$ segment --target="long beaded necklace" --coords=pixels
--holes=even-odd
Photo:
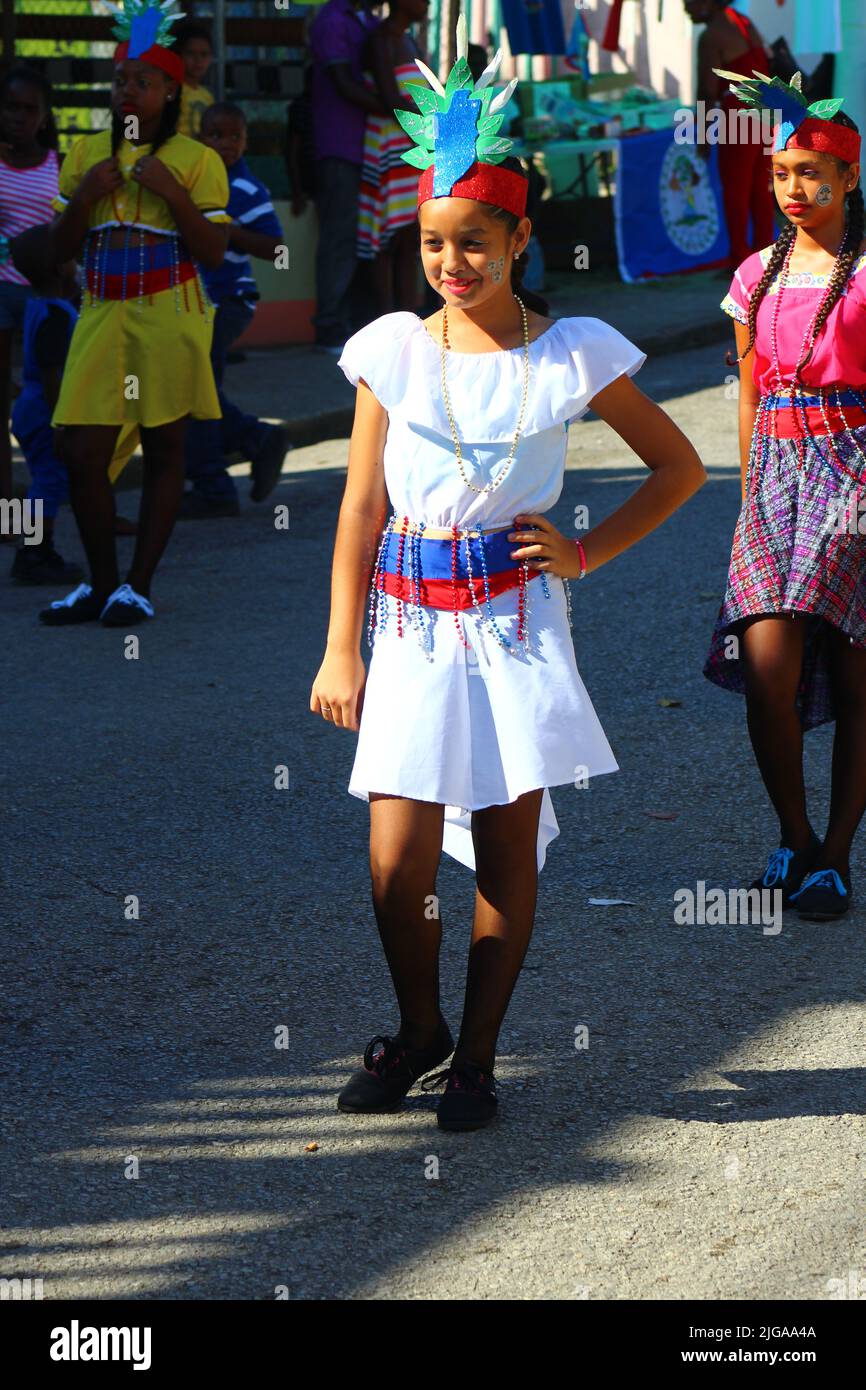
[[[523,336],[524,360],[522,397],[517,427],[505,466],[493,481],[480,488],[471,483],[467,477],[463,465],[463,459],[446,381],[446,348],[450,349],[447,320],[447,305],[443,303],[442,338],[440,347],[441,367],[441,382],[444,402],[454,444],[458,467],[465,485],[478,494],[489,494],[501,485],[511,468],[522,428],[523,420],[528,392],[529,372],[529,345],[528,322],[525,307],[521,299],[514,296],[521,312]]]
[[[804,333],[792,378],[788,384],[795,410],[802,414],[803,435],[800,440],[800,456],[803,460],[803,444],[806,437],[815,442],[808,423],[807,409],[802,400],[803,390],[796,378],[796,371],[805,353],[818,317],[829,292],[829,286],[843,255],[847,250],[851,227],[847,223],[845,232],[835,258],[833,270],[828,278],[828,289],[821,298]],[[797,238],[792,238],[782,269],[771,324],[772,363],[775,373],[775,385],[780,395],[785,389],[778,356],[777,329],[783,291],[787,286],[789,268]],[[817,396],[826,432],[829,450],[843,471],[851,477],[857,478],[839,456],[833,442],[833,435],[826,411],[827,389],[822,386],[811,388]],[[862,461],[866,464],[866,457],[844,414],[838,383],[835,387],[836,404],[845,432]],[[778,440],[776,413],[772,412],[774,442]]]
[[[513,464],[522,428],[528,395],[529,375],[529,339],[528,320],[523,300],[514,295],[520,310],[523,336],[523,377],[521,401],[517,424],[508,456],[503,467],[494,479],[483,487],[478,487],[469,480],[464,469],[459,437],[447,387],[446,370],[446,349],[450,350],[447,317],[447,304],[443,304],[442,337],[440,348],[441,380],[443,399],[454,445],[459,472],[465,485],[480,496],[494,492],[509,474]],[[516,650],[501,631],[493,614],[484,548],[484,539],[482,534],[480,551],[487,614],[482,616],[502,647],[512,655],[517,655]],[[518,619],[517,642],[525,647],[528,640],[528,632],[525,628],[526,608],[526,588],[528,576],[528,559],[520,562],[518,593]],[[470,539],[467,533],[464,538],[467,573],[474,606],[480,613],[480,606],[472,580]],[[458,529],[452,526],[452,581],[456,580]],[[470,645],[464,637],[460,627],[455,587],[454,623],[460,641],[466,648]],[[545,596],[549,596],[546,575],[542,572]]]
[[[773,367],[776,372],[776,389],[781,394],[785,388],[778,353],[777,333],[778,329],[778,315],[781,309],[781,297],[788,286],[788,273],[797,239],[793,235],[781,269],[770,328],[770,341],[773,352]],[[796,373],[805,353],[820,312],[830,290],[827,285],[827,290],[820,298],[815,311],[809,321],[804,332],[794,368],[794,374],[788,384],[797,392],[801,391],[801,386],[796,379]],[[848,244],[848,228],[842,238],[842,244],[835,255],[835,260],[828,282],[832,279]]]
[[[501,631],[493,613],[488,570],[484,548],[484,533],[474,528],[464,528],[462,536],[457,526],[451,526],[451,575],[454,597],[453,616],[459,640],[468,650],[470,646],[460,628],[457,594],[457,547],[460,540],[464,542],[467,575],[473,606],[504,649],[516,656],[518,652]],[[521,432],[528,394],[529,372],[529,344],[528,321],[524,303],[515,295],[521,312],[524,356],[523,387],[517,426],[507,460],[495,479],[483,487],[476,487],[466,476],[461,448],[447,386],[445,352],[450,349],[447,322],[447,305],[443,305],[443,330],[440,350],[442,393],[451,431],[459,471],[466,486],[482,496],[491,493],[502,483],[512,467]],[[409,517],[404,515],[398,536],[397,575],[402,577],[405,543],[408,535],[409,622],[416,630],[416,636],[426,656],[432,660],[420,613],[416,616],[412,600],[414,589],[416,600],[420,606],[421,542],[426,523],[419,523],[417,530],[409,531]],[[397,518],[395,513],[389,520],[379,546],[369,600],[368,645],[372,647],[380,601],[385,610],[386,593],[380,586],[383,553],[388,534],[394,531]],[[529,561],[525,557],[519,564],[517,644],[525,648],[528,644],[528,619],[529,607],[527,592]],[[482,609],[473,580],[470,538],[477,535],[480,541],[480,555],[486,614]],[[403,636],[403,599],[397,596],[397,636]],[[542,571],[540,575],[545,598],[551,597],[546,574]],[[567,591],[569,626],[571,621],[570,595]]]
[[[807,438],[820,454],[820,447],[810,427],[805,396],[812,390],[816,394],[824,426],[829,453],[845,474],[856,481],[861,481],[840,456],[834,442],[834,432],[827,414],[827,398],[829,389],[835,393],[835,406],[841,419],[844,433],[865,466],[866,456],[854,430],[849,424],[842,405],[842,394],[837,383],[832,389],[819,386],[804,391],[796,379],[796,372],[803,357],[819,314],[826,299],[834,274],[828,276],[828,289],[821,298],[803,337],[788,391],[796,417],[801,414],[802,434],[798,440],[800,460],[804,462],[804,445]],[[753,472],[757,467],[762,472],[766,466],[771,447],[775,453],[777,468],[781,469],[777,414],[769,397],[761,396],[751,443],[748,467],[747,488],[751,503],[749,511],[753,512],[755,492],[752,483]],[[793,238],[782,267],[771,324],[772,365],[774,369],[776,391],[780,396],[785,389],[778,355],[777,328],[783,291],[787,287],[788,273],[795,243]],[[846,224],[846,230],[834,264],[834,272],[847,246],[850,228]],[[853,391],[862,408],[866,403],[859,392]],[[746,525],[746,512],[742,515],[742,524]]]

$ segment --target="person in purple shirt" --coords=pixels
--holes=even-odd
[[[313,64],[312,90],[313,130],[317,179],[316,203],[319,227],[316,264],[317,311],[313,317],[317,344],[338,356],[352,329],[349,308],[349,290],[355,270],[358,206],[366,113],[388,114],[378,98],[362,81],[362,50],[369,33],[380,23],[368,13],[374,0],[327,0],[310,26],[309,41]]]

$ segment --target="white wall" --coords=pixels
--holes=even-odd
[[[820,4],[822,0],[788,0],[780,7],[775,0],[737,0],[737,8],[743,13],[748,15],[768,43],[773,43],[778,37],[785,37],[796,60],[801,63],[804,71],[808,73],[817,65],[822,55],[801,52],[797,52],[794,44],[795,10],[796,3]]]
[[[663,0],[661,22],[658,18],[659,0],[624,0],[620,32],[620,52],[613,56],[600,47],[612,0],[583,0],[592,39],[589,62],[594,70],[621,70],[626,66],[635,71],[639,81],[665,96],[682,98],[685,104],[694,103],[696,86],[696,47],[702,28],[689,20],[681,0]],[[822,0],[788,0],[780,7],[775,0],[737,0],[737,9],[749,15],[768,44],[784,36],[805,72],[810,72],[820,59],[820,54],[797,53],[794,47],[794,8],[796,3],[820,4]],[[866,0],[853,0],[853,6],[866,12]]]
[[[842,0],[843,50],[836,60],[836,94],[844,96],[844,109],[858,125],[862,135],[866,138],[866,5],[863,0]]]
[[[621,71],[627,68],[635,72],[640,83],[650,87],[662,96],[680,98],[687,104],[694,100],[694,51],[697,31],[686,14],[681,0],[664,0],[661,22],[658,18],[658,0],[625,0],[622,12],[619,53],[611,54],[600,47],[611,6],[611,0],[583,0],[591,40],[589,56],[592,71]]]

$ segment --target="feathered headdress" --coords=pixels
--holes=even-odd
[[[182,84],[184,80],[184,66],[179,54],[163,45],[163,39],[171,39],[170,26],[183,17],[184,12],[175,9],[178,0],[123,0],[122,8],[103,0],[107,8],[117,17],[111,31],[121,41],[116,48],[113,61],[117,63],[127,58],[136,59],[160,68]]]
[[[512,147],[512,141],[495,135],[504,119],[503,110],[517,86],[516,77],[495,97],[490,88],[501,64],[501,48],[474,85],[467,59],[468,44],[465,18],[461,13],[456,26],[457,56],[444,87],[436,76],[419,58],[414,61],[431,86],[410,82],[403,84],[417,105],[421,115],[395,108],[394,116],[416,145],[401,155],[404,160],[423,171],[418,184],[418,207],[429,198],[445,196],[463,197],[493,204],[522,217],[526,207],[528,179],[512,171],[497,167]]]
[[[781,114],[781,120],[774,130],[773,152],[789,149],[798,149],[833,155],[847,163],[858,161],[860,157],[861,139],[859,132],[831,121],[843,104],[843,98],[824,100],[809,104],[802,92],[802,74],[796,71],[789,85],[777,77],[771,78],[754,70],[754,78],[747,78],[741,74],[714,68],[714,73],[730,82],[732,93],[743,105],[777,111]]]

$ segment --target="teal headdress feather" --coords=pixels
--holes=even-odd
[[[413,148],[403,153],[401,158],[422,171],[434,166],[433,196],[446,196],[454,184],[476,161],[488,165],[500,163],[512,147],[512,141],[496,134],[504,119],[503,110],[517,85],[516,77],[495,97],[490,88],[501,64],[501,48],[475,84],[467,60],[468,43],[465,17],[461,13],[457,25],[457,57],[444,85],[420,59],[414,60],[430,85],[429,89],[414,81],[403,84],[418,106],[420,114],[394,109],[395,118],[415,143]]]
[[[184,16],[184,12],[168,13],[176,8],[177,0],[123,0],[122,9],[107,0],[103,0],[107,8],[117,17],[111,31],[120,42],[129,42],[128,57],[135,59],[155,44],[164,45],[166,40],[171,41],[170,26]]]
[[[786,149],[787,142],[803,122],[810,118],[829,122],[843,104],[843,98],[824,100],[809,104],[802,91],[802,74],[796,71],[789,84],[777,77],[772,78],[755,70],[753,79],[734,72],[713,68],[713,72],[730,82],[732,94],[745,106],[779,111],[781,117],[773,146],[774,153]]]

